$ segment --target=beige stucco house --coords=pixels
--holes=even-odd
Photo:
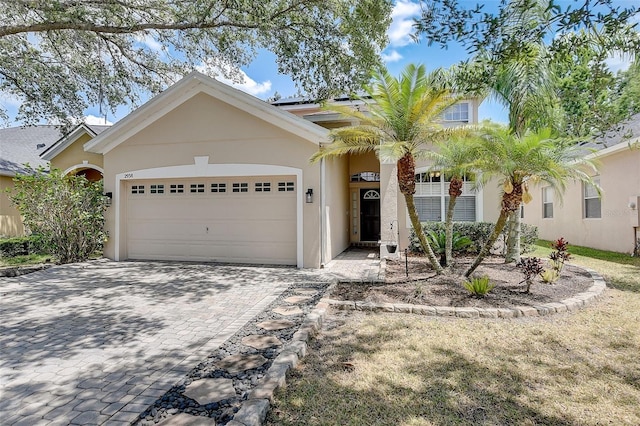
[[[50,163],[50,168],[62,170],[65,175],[71,174],[84,176],[91,181],[99,181],[103,176],[103,162],[102,155],[88,152],[84,150],[84,144],[111,126],[104,125],[91,125],[83,123],[74,128],[73,130],[57,141],[40,154],[41,158]]]
[[[318,105],[302,100],[284,100],[271,105],[195,71],[84,145],[84,151],[102,156],[105,191],[113,199],[107,213],[108,242],[105,248],[106,256],[115,259],[158,259],[282,264],[316,268],[329,261],[352,244],[378,244],[379,240],[399,242],[402,250],[408,242],[408,219],[402,197],[398,197],[394,164],[381,164],[373,154],[344,157],[310,164],[308,159],[328,140],[329,128],[350,124],[340,116],[318,110]],[[446,187],[439,172],[427,173],[427,164],[420,164],[417,200],[423,220],[444,217]],[[473,192],[468,184],[456,215],[461,220],[492,220],[497,215],[492,208],[485,208],[486,194]],[[477,122],[477,102],[470,101],[452,109],[444,119],[452,124]]]
[[[48,168],[48,162],[40,158],[40,154],[59,139],[62,135],[56,126],[45,126],[17,127],[0,129],[0,237],[23,236],[25,231],[20,214],[10,201],[7,190],[14,187],[13,179],[16,174],[23,174],[29,172],[24,164],[29,164],[32,168],[43,167]]]
[[[540,239],[554,240],[564,236],[571,244],[624,253],[632,253],[640,236],[638,229],[640,222],[640,115],[639,113],[617,130],[608,134],[596,143],[590,143],[586,147],[598,150],[586,156],[595,160],[598,170],[593,176],[594,181],[601,187],[601,198],[594,186],[577,182],[570,182],[564,194],[555,194],[550,187],[534,187],[534,200],[524,208],[523,222],[538,226]]]

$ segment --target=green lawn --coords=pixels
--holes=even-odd
[[[289,375],[287,387],[277,392],[267,421],[268,425],[546,425],[639,425],[640,419],[640,262],[623,255],[572,247],[568,250],[575,254],[572,263],[595,269],[603,275],[611,286],[599,301],[577,312],[532,319],[453,319],[394,314],[337,311],[328,316],[326,329],[312,342],[307,358]],[[533,255],[546,256],[550,249],[538,246]]]
[[[11,257],[0,257],[0,267],[13,266],[27,266],[50,262],[54,261],[52,255],[48,254],[30,254],[28,255],[23,255]]]

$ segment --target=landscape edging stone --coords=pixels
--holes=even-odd
[[[342,310],[352,310],[382,312],[409,313],[420,315],[431,316],[468,318],[510,318],[546,316],[569,311],[574,311],[586,306],[601,297],[606,287],[606,282],[595,270],[572,265],[589,273],[593,281],[592,285],[584,292],[575,295],[557,302],[551,302],[534,306],[516,306],[512,308],[486,308],[415,305],[404,303],[381,303],[357,301],[346,301],[327,298],[322,298],[320,302]]]

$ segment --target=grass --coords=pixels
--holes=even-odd
[[[594,425],[601,424],[640,425],[640,264],[624,261],[616,254],[592,252],[592,258],[570,246],[570,252],[577,253],[572,263],[591,267],[615,282],[599,301],[577,312],[533,319],[489,320],[450,319],[394,314],[339,311],[330,315],[324,330],[312,344],[307,357],[290,375],[287,386],[277,392],[267,420],[267,425],[504,425]],[[545,257],[550,250],[538,246],[533,255]]]
[[[11,266],[26,266],[33,265],[50,262],[53,260],[52,255],[48,254],[31,254],[27,255],[23,255],[11,257],[0,257],[0,267]]]

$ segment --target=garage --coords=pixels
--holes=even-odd
[[[126,245],[128,258],[140,260],[174,260],[264,264],[297,265],[296,226],[296,176],[277,176],[260,176],[130,180],[125,183]]]

